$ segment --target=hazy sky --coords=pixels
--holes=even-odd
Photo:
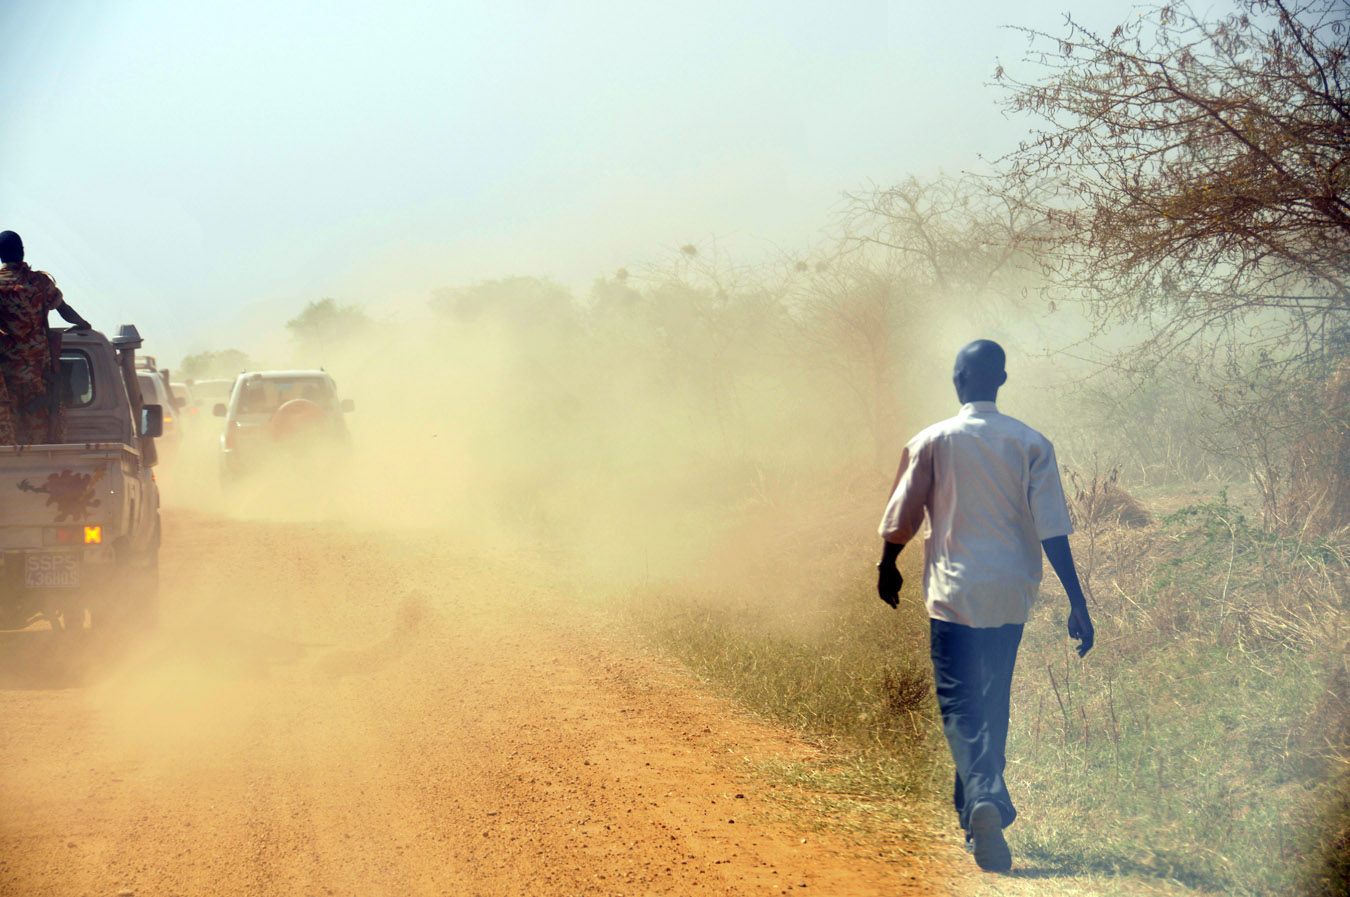
[[[390,300],[419,307],[434,288],[519,274],[549,276],[580,291],[596,276],[655,259],[684,242],[711,243],[747,260],[816,243],[845,190],[971,166],[1012,146],[1027,124],[1004,120],[988,82],[998,61],[1014,69],[1025,43],[1009,23],[1057,30],[1070,0],[893,3],[589,2],[406,3],[0,0],[0,79],[8,86],[0,134],[0,226],[23,234],[33,265],[51,271],[73,305],[103,330],[134,320],[163,358],[244,341],[241,324],[275,326],[321,296],[376,307]],[[1083,19],[1106,30],[1129,14],[1131,3],[1077,1]]]

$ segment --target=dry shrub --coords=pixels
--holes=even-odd
[[[1350,643],[1333,644],[1329,646],[1323,688],[1308,715],[1307,728],[1309,739],[1317,755],[1329,768],[1350,772],[1350,652]],[[1350,787],[1350,777],[1345,784]]]
[[[1290,522],[1315,533],[1327,533],[1350,525],[1350,361],[1345,361],[1323,385],[1316,405],[1317,425],[1295,445],[1292,455],[1288,502]]]
[[[1127,492],[1119,483],[1119,468],[1113,468],[1104,475],[1098,472],[1095,465],[1090,479],[1076,471],[1067,471],[1074,491],[1068,503],[1075,527],[1079,528],[1109,524],[1132,528],[1148,526],[1151,518],[1140,502]]]
[[[1110,513],[1099,477],[1096,490],[1080,487],[1070,506],[1078,532],[1075,553],[1084,587],[1103,629],[1151,643],[1199,634],[1216,645],[1245,648],[1279,645],[1339,656],[1330,646],[1343,644],[1350,611],[1350,528],[1319,537],[1284,535],[1255,526],[1222,492],[1217,500],[1187,506],[1157,517],[1157,526],[1132,526],[1099,522]]]
[[[883,670],[880,686],[885,711],[889,716],[909,718],[925,711],[933,687],[931,675],[925,670],[917,667],[898,669],[888,667]]]

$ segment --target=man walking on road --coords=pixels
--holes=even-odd
[[[987,871],[1006,872],[1011,868],[1011,856],[1002,830],[1017,817],[1003,777],[1013,668],[1024,625],[1037,595],[1042,574],[1042,548],[1066,590],[1070,605],[1067,627],[1081,658],[1093,647],[1094,631],[1067,540],[1072,529],[1052,444],[1036,430],[997,411],[994,399],[1006,379],[1004,350],[994,341],[978,340],[962,348],[957,357],[952,381],[962,407],[958,415],[922,430],[903,450],[894,488],[879,529],[885,543],[879,568],[878,594],[891,608],[897,607],[902,578],[895,564],[902,547],[918,533],[926,518],[924,583],[936,693],[955,768],[954,805],[979,867]]]

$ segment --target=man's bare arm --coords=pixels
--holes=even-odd
[[[1067,594],[1070,604],[1070,612],[1067,625],[1070,637],[1081,641],[1076,651],[1082,657],[1092,649],[1095,635],[1086,600],[1079,581],[1067,536],[1057,536],[1041,541],[1044,551]]]
[[[64,320],[73,325],[78,329],[86,330],[91,329],[91,325],[68,304],[63,301],[54,309]]]

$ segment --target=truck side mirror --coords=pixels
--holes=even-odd
[[[350,399],[343,399],[341,402],[341,410],[346,413],[353,412],[355,408],[354,401]]]
[[[227,413],[226,406],[222,403],[216,403],[213,408],[213,415],[217,417],[225,417]]]
[[[187,405],[187,399],[182,396],[173,396],[172,402],[174,407],[180,409]]]
[[[146,404],[142,408],[141,436],[155,438],[161,437],[163,433],[163,407],[158,404]]]

